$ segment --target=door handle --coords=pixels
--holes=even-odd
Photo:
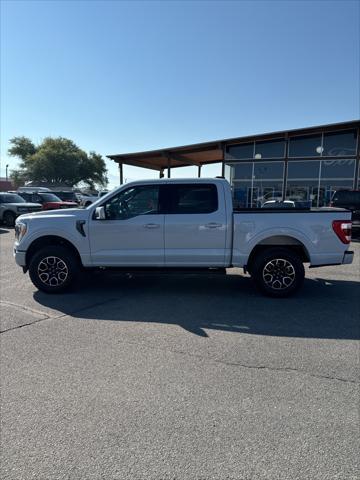
[[[205,227],[211,229],[219,228],[222,227],[222,224],[213,222],[206,224]]]
[[[145,224],[144,227],[145,228],[152,229],[159,228],[160,226],[159,224],[151,223],[147,223],[149,224]]]

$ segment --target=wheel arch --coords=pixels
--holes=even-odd
[[[303,242],[302,242],[296,238],[289,235],[273,235],[262,240],[257,244],[253,248],[250,253],[245,270],[251,272],[251,268],[254,261],[256,257],[259,253],[271,248],[272,249],[277,247],[280,248],[285,248],[297,254],[300,258],[303,263],[310,262],[310,256],[308,250]]]
[[[3,219],[5,215],[10,213],[10,214],[16,218],[17,214],[12,210],[11,209],[7,209],[2,212],[2,217]]]
[[[26,254],[26,268],[28,268],[30,261],[32,257],[39,249],[44,247],[60,245],[70,250],[74,254],[80,265],[82,265],[81,257],[79,252],[77,248],[68,240],[60,236],[54,235],[47,235],[38,238],[33,241],[28,248]]]

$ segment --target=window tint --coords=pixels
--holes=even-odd
[[[231,167],[231,179],[235,180],[238,179],[243,180],[247,179],[250,180],[252,179],[253,163],[238,163],[236,164],[232,164]]]
[[[175,214],[195,214],[210,213],[216,211],[218,207],[217,187],[213,184],[205,184],[201,185],[197,184],[178,184],[176,185],[172,185],[169,190],[171,192],[170,213]]]
[[[312,135],[310,136],[302,136],[290,138],[289,145],[289,157],[296,157],[317,156],[321,155],[322,149],[322,140],[321,135]]]
[[[252,142],[253,143],[241,144],[227,147],[227,159],[252,159],[254,155],[254,143]]]
[[[323,156],[337,156],[356,155],[356,130],[349,130],[351,131],[324,133],[324,147]]]
[[[326,160],[322,161],[321,176],[323,178],[347,178],[352,179],[354,175],[355,165],[355,160],[347,159],[339,160]]]
[[[285,151],[285,142],[282,138],[281,140],[263,141],[256,142],[255,147],[255,159],[268,158],[279,158],[284,157]]]
[[[133,187],[119,193],[113,197],[104,204],[106,218],[109,220],[122,220],[132,218],[140,215],[159,214],[159,186],[148,185],[150,186],[139,186]]]
[[[302,162],[296,161],[291,161],[288,165],[288,179],[314,179],[318,180],[319,175],[320,161],[306,161]]]
[[[262,162],[256,163],[255,161],[254,166],[254,179],[283,179],[284,162]]]
[[[333,199],[334,202],[342,202],[347,203],[360,204],[360,191],[347,191],[345,190],[341,191],[342,190],[335,192]]]
[[[76,196],[74,192],[61,191],[59,192],[55,191],[54,194],[59,197],[62,201],[75,201],[76,203],[77,199]]]
[[[48,202],[61,202],[61,200],[57,195],[50,193],[41,193],[38,195],[43,201]]]
[[[0,195],[0,202],[3,203],[24,203],[25,201],[23,198],[16,194],[4,194]]]
[[[31,202],[32,201],[31,194],[21,192],[19,195],[22,198],[27,202]]]

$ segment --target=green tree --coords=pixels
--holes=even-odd
[[[87,153],[79,148],[73,141],[62,137],[54,138],[49,137],[45,138],[41,144],[35,146],[31,140],[25,137],[15,137],[10,140],[11,147],[9,150],[9,155],[18,157],[20,161],[19,169],[11,171],[11,178],[17,183],[25,180],[30,181],[45,182],[51,184],[64,184],[70,186],[81,184],[81,183],[91,188],[106,186],[107,182],[106,168],[105,163],[102,157],[94,152]]]

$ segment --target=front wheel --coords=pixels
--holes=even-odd
[[[251,269],[251,274],[256,285],[261,292],[267,295],[275,297],[286,297],[296,292],[303,284],[305,274],[303,264],[298,255],[290,250],[283,248],[273,248],[260,253],[255,259]]]
[[[38,289],[48,293],[59,293],[69,288],[74,281],[79,271],[78,262],[72,252],[60,245],[45,247],[32,256],[29,266],[29,274],[33,283]]]
[[[9,227],[13,227],[15,224],[16,217],[14,213],[10,211],[6,211],[3,216],[3,220],[6,226]]]

